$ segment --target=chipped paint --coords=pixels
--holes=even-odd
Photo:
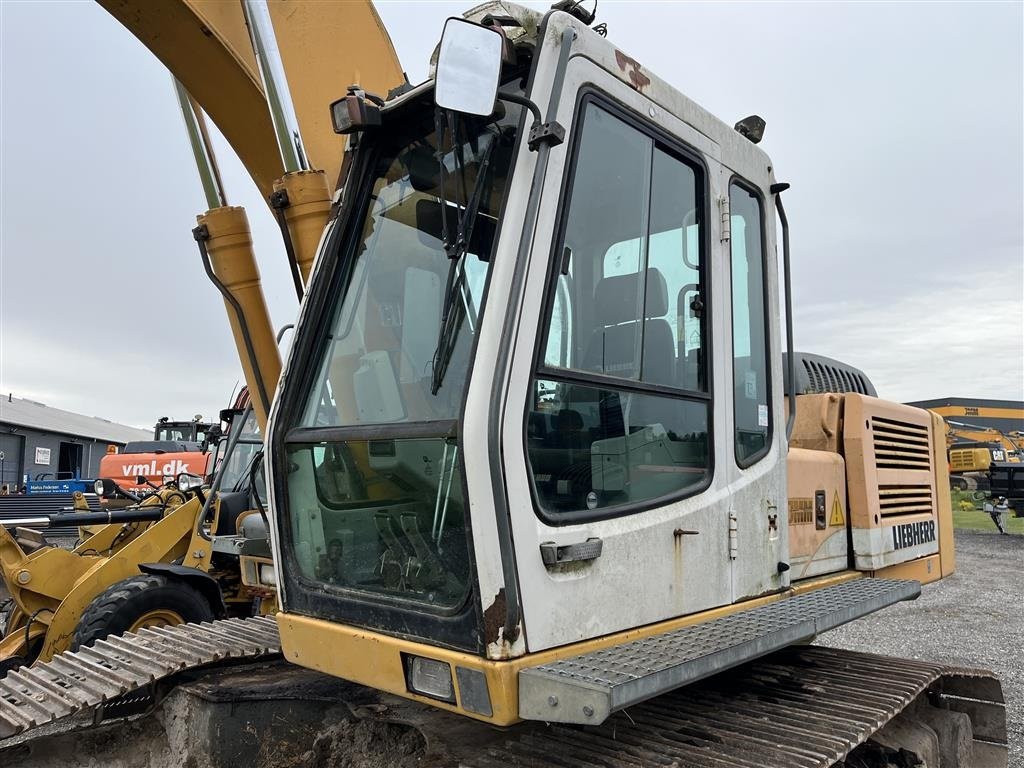
[[[646,87],[650,85],[651,81],[650,77],[643,73],[640,63],[627,55],[616,49],[615,52],[615,59],[618,66],[627,76],[628,81],[633,88],[642,93]]]

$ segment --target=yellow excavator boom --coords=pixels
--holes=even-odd
[[[162,61],[216,124],[250,174],[265,199],[273,192],[273,183],[285,173],[241,3],[218,0],[96,0]],[[310,166],[324,171],[332,187],[339,173],[345,138],[332,132],[328,105],[345,94],[347,86],[358,81],[365,90],[382,94],[405,80],[395,50],[370,0],[304,2],[300,0],[270,0],[268,7]]]

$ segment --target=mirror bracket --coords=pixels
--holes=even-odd
[[[539,107],[530,99],[522,95],[500,91],[496,94],[498,99],[521,105],[529,109],[534,119],[528,135],[528,148],[535,152],[540,145],[556,146],[564,142],[565,130],[561,124],[554,120],[543,122]]]
[[[528,137],[528,146],[531,151],[535,151],[540,145],[545,144],[549,146],[556,146],[563,143],[565,138],[565,130],[563,126],[556,121],[543,123],[535,122],[531,127]]]

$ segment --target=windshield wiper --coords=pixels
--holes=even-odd
[[[433,358],[431,382],[431,394],[436,395],[441,386],[453,353],[459,327],[466,316],[467,302],[465,260],[489,172],[492,154],[499,137],[493,134],[485,148],[478,164],[474,187],[466,202],[465,209],[454,203],[459,216],[454,241],[450,240],[447,223],[448,219],[448,206],[445,189],[446,179],[444,156],[440,150],[443,138],[444,121],[439,109],[437,118],[440,173],[440,191],[442,234],[445,250],[450,262],[445,288],[437,345]],[[451,130],[455,165],[461,177],[463,192],[465,196],[465,171],[460,144],[452,123]],[[463,300],[457,303],[456,298],[461,296]]]

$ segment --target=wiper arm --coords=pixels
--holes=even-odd
[[[457,303],[456,298],[465,295],[466,288],[464,262],[473,231],[489,172],[491,159],[498,137],[492,136],[481,157],[473,190],[460,214],[454,242],[449,242],[447,227],[448,212],[445,197],[445,173],[443,155],[441,159],[440,198],[442,209],[442,233],[446,252],[450,260],[439,327],[438,341],[433,360],[431,382],[431,394],[436,395],[442,385],[455,345],[458,330],[465,315],[465,301]],[[456,146],[455,161],[463,180],[464,190],[465,172],[458,146]],[[452,142],[457,142],[453,129]]]

